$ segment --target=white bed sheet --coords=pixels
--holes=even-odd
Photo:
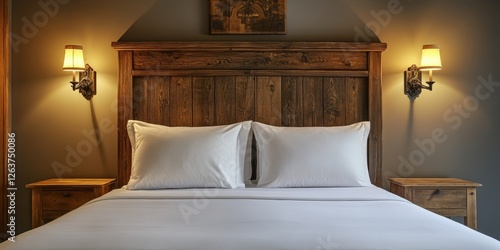
[[[240,249],[400,249],[500,249],[500,242],[453,221],[416,206],[382,189],[375,187],[360,187],[356,188],[323,188],[269,189],[254,188],[240,189],[213,189],[141,191],[115,190],[79,208],[52,222],[18,236],[15,243],[7,242],[0,244],[0,249],[62,249],[66,250],[75,249]]]

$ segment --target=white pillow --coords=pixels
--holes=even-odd
[[[367,165],[367,140],[370,128],[369,122],[361,122],[347,126],[331,127],[276,127],[256,122],[252,122],[252,127],[257,143],[257,151],[258,187],[321,187],[344,186],[371,186]]]
[[[247,140],[251,126],[251,121],[222,126],[200,127],[170,127],[148,123],[140,121],[130,120],[127,125],[128,132],[132,147],[132,163],[131,176],[126,188],[131,189],[193,188],[230,188],[245,187],[244,180],[244,166]]]

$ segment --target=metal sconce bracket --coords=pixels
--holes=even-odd
[[[88,100],[90,100],[96,93],[96,73],[89,64],[85,64],[85,71],[81,72],[79,72],[79,81],[70,81],[73,90],[74,92],[77,88],[81,94]]]
[[[422,73],[419,69],[414,63],[413,65],[408,68],[404,73],[404,93],[409,96],[409,97],[414,98],[418,97],[422,90],[422,89],[426,89],[430,91],[432,91],[432,85],[436,82],[432,81],[427,81],[428,86],[423,85],[422,82]]]

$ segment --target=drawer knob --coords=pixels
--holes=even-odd
[[[63,197],[67,198],[71,196],[71,194],[69,193],[65,193],[64,192]]]

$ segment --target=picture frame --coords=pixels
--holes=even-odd
[[[286,34],[286,0],[210,0],[210,34]]]

